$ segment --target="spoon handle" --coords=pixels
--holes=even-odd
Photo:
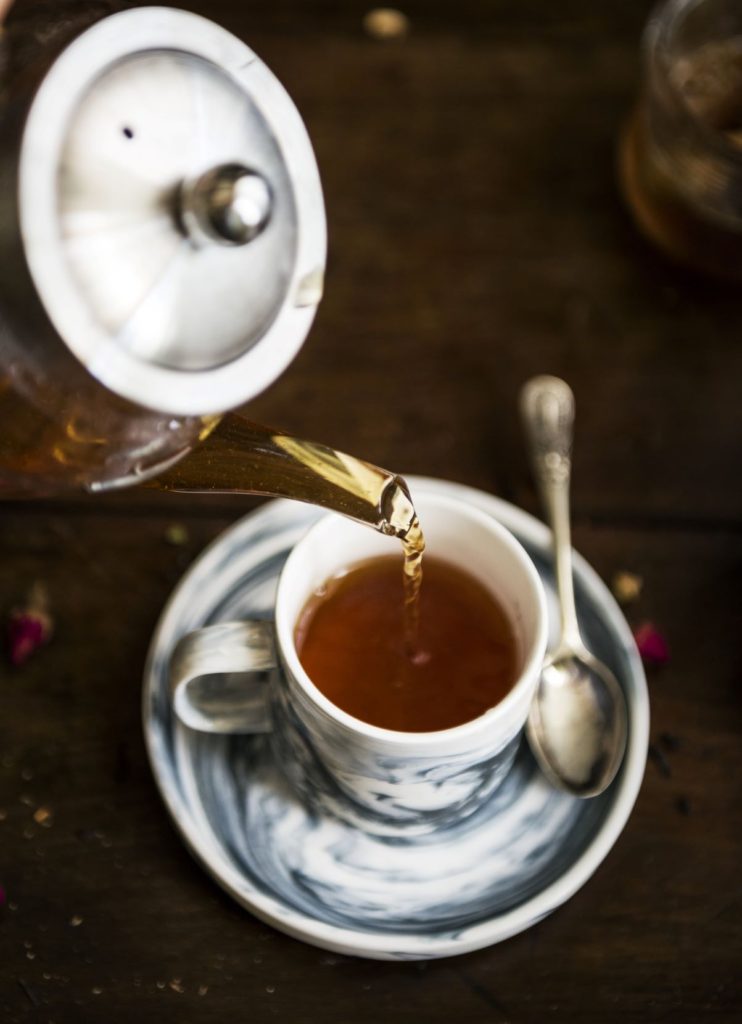
[[[558,647],[574,649],[582,646],[576,614],[573,584],[569,494],[571,470],[571,452],[575,406],[572,390],[564,381],[556,377],[543,375],[533,378],[526,383],[521,392],[520,407],[536,481],[553,535],[557,591],[559,600],[561,621],[561,634]]]

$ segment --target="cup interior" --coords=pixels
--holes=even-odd
[[[429,495],[413,496],[426,541],[426,553],[454,564],[474,577],[500,602],[514,628],[519,662],[519,677],[509,694],[485,715],[490,715],[505,705],[523,685],[532,685],[532,677],[542,664],[546,641],[546,610],[542,584],[529,557],[513,535],[489,516],[457,499]],[[276,606],[276,623],[279,648],[292,675],[313,701],[337,718],[359,723],[330,702],[312,682],[302,667],[295,645],[295,625],[308,600],[327,581],[368,558],[400,553],[400,588],[402,584],[402,543],[333,513],[314,525],[295,547],[285,565],[279,583]],[[391,731],[361,723],[365,729],[383,733]],[[444,732],[464,729],[472,723],[466,723]],[[427,735],[423,733],[404,733],[408,737]]]

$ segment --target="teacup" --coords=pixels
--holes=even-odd
[[[180,638],[171,661],[171,690],[175,713],[187,727],[217,733],[270,732],[275,756],[302,801],[318,813],[330,813],[375,835],[422,835],[460,821],[475,812],[501,784],[513,763],[543,662],[547,639],[546,601],[539,575],[524,549],[508,531],[485,513],[451,497],[424,495],[416,503],[429,551],[468,572],[498,600],[512,622],[518,647],[519,675],[504,699],[478,717],[449,729],[432,732],[399,732],[365,723],[334,705],[314,684],[302,666],[295,644],[295,625],[308,601],[326,581],[360,561],[394,553],[394,541],[333,513],[319,520],[295,546],[281,571],[275,602],[275,621],[232,622],[208,626]]]

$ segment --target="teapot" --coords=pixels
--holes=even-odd
[[[390,515],[410,519],[405,489],[394,475],[329,449],[230,417],[215,431],[223,415],[255,397],[289,365],[309,331],[322,292],[326,252],[326,226],[322,189],[311,143],[298,111],[277,78],[245,43],[208,19],[181,10],[149,7],[117,10],[109,0],[26,0],[13,8],[0,38],[0,497],[40,496],[81,489],[98,492],[154,480],[168,490],[222,489],[297,497],[340,510],[391,532]]]
[[[326,247],[326,230],[321,185],[310,141],[296,108],[276,78],[244,43],[205,18],[178,10],[140,7],[111,14],[110,3],[19,4],[11,14],[3,41],[3,107],[0,123],[0,492],[43,494],[73,489],[103,490],[139,482],[159,473],[209,434],[223,413],[253,398],[279,375],[298,351],[309,329],[321,296]]]

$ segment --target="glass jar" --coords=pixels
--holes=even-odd
[[[640,229],[670,257],[693,268],[728,279],[742,280],[742,3],[738,0],[669,0],[651,16],[643,37],[643,84],[639,102],[621,137],[619,158],[620,182],[627,202]]]

